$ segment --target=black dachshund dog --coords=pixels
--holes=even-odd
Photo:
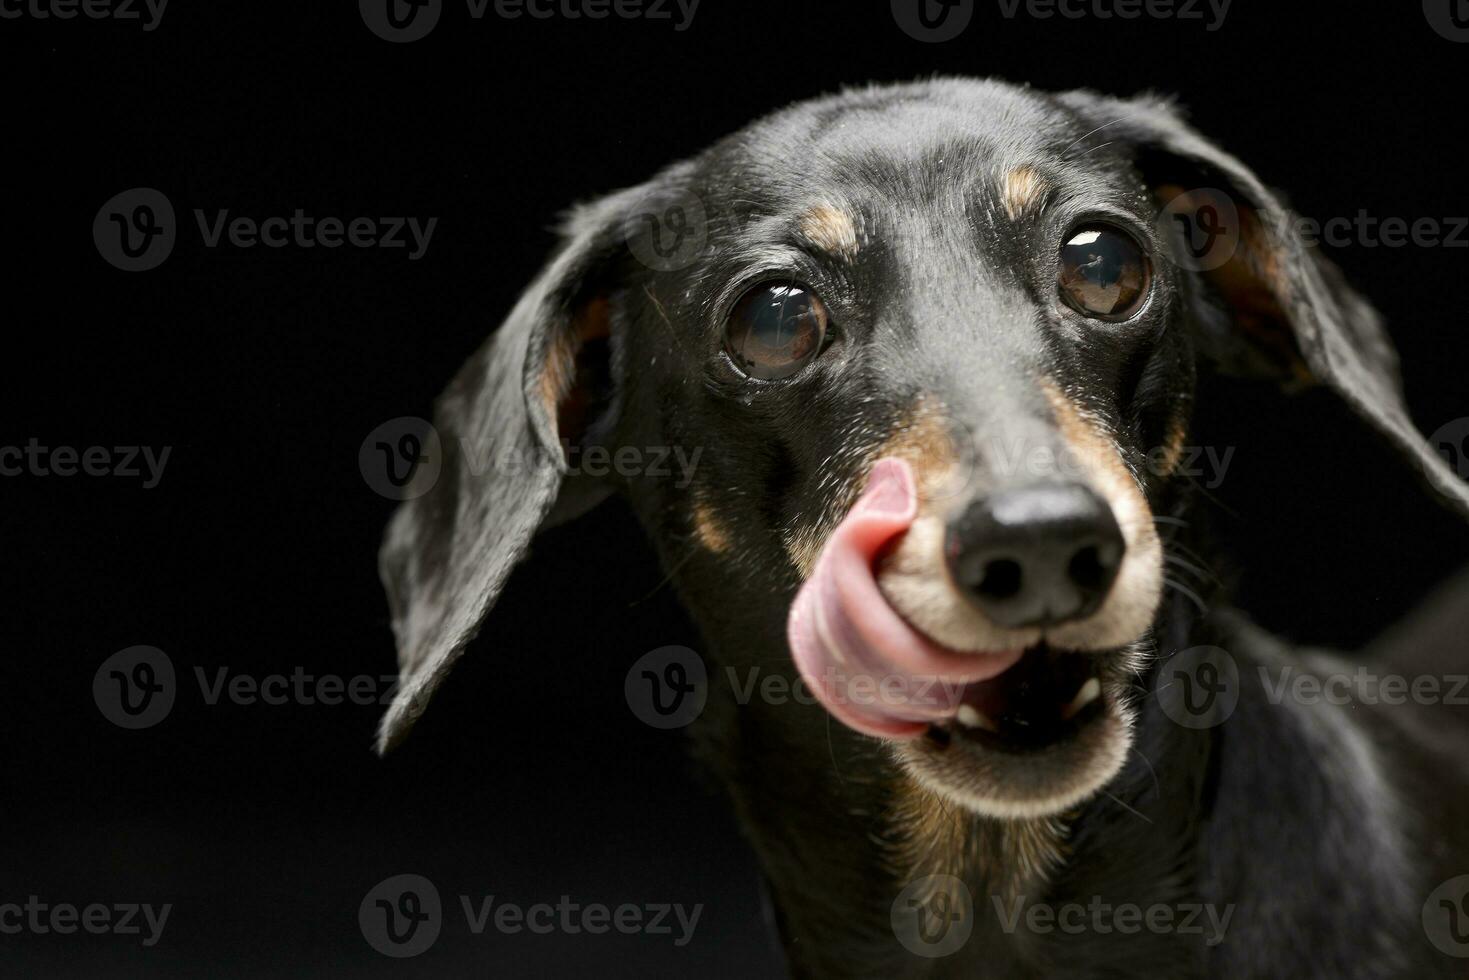
[[[612,491],[628,499],[704,637],[715,669],[695,733],[760,857],[792,974],[810,977],[1463,977],[1469,945],[1469,906],[1454,879],[1469,872],[1469,712],[1441,703],[1383,710],[1353,673],[1348,707],[1298,694],[1301,678],[1334,690],[1351,669],[1323,654],[1289,649],[1211,601],[1207,613],[1164,575],[1198,548],[1182,461],[1201,370],[1331,389],[1455,511],[1469,516],[1469,492],[1411,424],[1401,395],[1394,350],[1375,312],[1299,234],[1293,217],[1247,168],[1192,130],[1166,100],[1041,93],[993,81],[946,79],[852,91],[780,111],[637,186],[575,210],[560,250],[437,404],[437,481],[395,514],[381,555],[403,685],[379,732],[383,752],[400,742],[471,640],[539,527],[577,516]],[[688,482],[612,467],[598,480],[567,465],[570,454],[655,446],[702,454]],[[812,698],[752,698],[727,679],[772,670]],[[1402,643],[1383,653],[1382,672],[1418,678],[1431,659],[1426,644]]]

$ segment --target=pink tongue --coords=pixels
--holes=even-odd
[[[992,679],[1018,662],[1023,651],[965,654],[943,649],[914,630],[890,607],[878,589],[873,566],[884,547],[912,525],[918,510],[913,476],[906,461],[886,457],[875,464],[862,497],[832,534],[810,577],[794,600],[788,622],[788,636],[794,659],[804,681],[832,715],[856,731],[880,737],[898,739],[920,736],[932,722],[953,717],[967,684]]]

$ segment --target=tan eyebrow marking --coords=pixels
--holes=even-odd
[[[714,507],[705,501],[699,500],[694,504],[693,515],[693,524],[695,533],[701,545],[707,550],[716,554],[723,554],[729,551],[732,543],[727,530],[716,514]]]
[[[1024,165],[1010,170],[1003,179],[1001,190],[1002,201],[1007,214],[1012,221],[1019,220],[1026,211],[1041,206],[1052,188],[1050,182],[1036,169],[1030,165]]]
[[[851,215],[832,204],[820,204],[808,210],[802,217],[800,223],[801,234],[814,246],[828,253],[849,258],[855,255],[858,249],[858,236],[856,224]]]

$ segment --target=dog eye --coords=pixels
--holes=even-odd
[[[1066,303],[1086,316],[1115,322],[1127,319],[1135,313],[1148,293],[1151,273],[1150,263],[1142,249],[1131,236],[1117,229],[1101,225],[1087,225],[1074,230],[1061,247],[1059,279],[1060,292]]]
[[[725,327],[725,348],[732,361],[749,377],[760,380],[777,380],[793,376],[821,350],[828,322],[828,312],[818,297],[804,286],[786,283],[767,283],[753,288],[743,295],[733,310]]]

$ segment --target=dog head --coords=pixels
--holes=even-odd
[[[1292,233],[1288,213],[1243,165],[1199,136],[1164,102],[1044,95],[997,83],[945,80],[853,92],[784,110],[638,186],[576,210],[566,225],[562,248],[440,400],[435,421],[446,458],[436,485],[399,509],[381,553],[404,683],[380,730],[384,749],[400,739],[471,639],[536,530],[620,490],[635,508],[713,647],[728,659],[794,664],[829,713],[857,731],[883,739],[914,780],[972,811],[1005,818],[1056,814],[1095,793],[1117,772],[1129,745],[1128,677],[1139,669],[1162,593],[1164,555],[1154,517],[1173,494],[1199,363],[1333,389],[1456,506],[1469,509],[1469,494],[1412,427],[1397,387],[1395,355],[1373,310]],[[824,718],[816,706],[789,704],[793,726]]]

